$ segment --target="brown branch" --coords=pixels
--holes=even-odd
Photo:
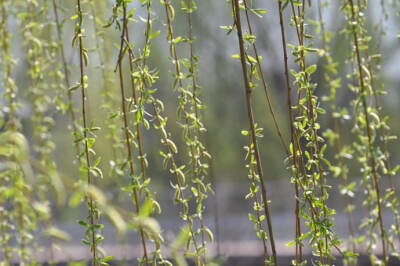
[[[274,265],[277,265],[277,257],[275,245],[270,214],[268,205],[267,192],[265,184],[262,166],[256,134],[254,118],[251,101],[251,90],[248,78],[246,60],[245,52],[242,29],[241,24],[240,13],[238,0],[233,0],[233,9],[237,31],[242,69],[245,89],[246,99],[247,112],[253,145],[254,145],[254,150],[255,156],[258,175],[259,175],[262,192],[263,205],[268,227],[270,241]]]
[[[287,89],[287,102],[289,117],[291,142],[293,151],[292,152],[293,160],[293,164],[295,172],[296,177],[295,185],[296,205],[295,209],[296,239],[298,239],[301,235],[300,219],[299,210],[299,196],[300,198],[299,190],[300,178],[299,173],[299,169],[297,155],[297,146],[295,140],[295,132],[293,116],[293,112],[291,98],[291,90],[292,90],[289,76],[288,57],[287,50],[286,46],[287,46],[283,19],[283,15],[282,4],[280,0],[276,0],[278,1],[279,17],[281,33],[282,45],[284,60],[285,77]],[[296,242],[296,264],[302,261],[302,248],[301,243]]]

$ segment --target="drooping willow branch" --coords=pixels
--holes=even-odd
[[[264,260],[264,264],[269,266],[270,262],[270,258],[267,245],[267,238],[266,234],[264,230],[263,220],[265,220],[265,215],[262,215],[262,204],[259,198],[259,183],[255,168],[257,163],[256,162],[254,154],[254,146],[252,142],[251,136],[247,131],[244,133],[248,135],[248,140],[249,146],[245,146],[246,153],[246,157],[248,161],[249,176],[251,180],[250,192],[246,195],[246,199],[250,198],[254,198],[254,206],[253,208],[256,215],[255,218],[252,213],[249,213],[249,218],[254,224],[257,230],[257,236],[262,240],[263,244]]]
[[[85,68],[88,63],[88,53],[83,44],[83,40],[85,32],[82,26],[83,26],[84,13],[82,9],[81,0],[77,0],[76,14],[73,18],[77,20],[76,24],[75,33],[72,42],[73,47],[78,41],[79,61],[79,71],[80,81],[74,88],[80,88],[81,96],[81,111],[83,127],[83,133],[81,134],[76,133],[80,142],[83,142],[84,151],[81,155],[82,157],[80,169],[86,176],[87,187],[91,190],[93,182],[93,177],[98,176],[102,177],[102,172],[97,166],[100,162],[100,158],[96,159],[92,164],[90,158],[94,151],[92,148],[95,142],[94,131],[98,130],[98,128],[88,124],[87,111],[87,106],[86,102],[88,96],[86,91],[88,87],[88,78],[85,74]],[[99,219],[99,211],[96,202],[91,192],[90,194],[86,188],[85,193],[85,198],[89,212],[87,218],[88,222],[82,221],[78,221],[81,225],[86,227],[86,239],[82,240],[82,242],[90,247],[92,258],[92,264],[95,266],[105,263],[103,253],[99,250],[99,246],[104,239],[99,230],[102,228],[102,225],[97,223],[97,219]]]
[[[300,196],[299,192],[300,174],[300,168],[299,164],[300,160],[296,157],[300,156],[297,151],[297,144],[295,140],[296,136],[294,125],[293,116],[293,110],[291,97],[292,89],[289,74],[288,58],[286,38],[283,16],[283,9],[282,2],[278,0],[279,18],[281,35],[283,55],[284,59],[284,66],[285,80],[287,88],[287,102],[289,118],[290,128],[291,154],[293,163],[292,164],[292,170],[295,176],[295,182],[294,180],[296,200],[295,216],[296,239],[299,239],[301,235],[301,230],[299,212]],[[295,240],[296,246],[296,264],[302,261],[302,246],[300,242]]]
[[[298,100],[299,113],[304,112],[304,116],[311,133],[305,133],[309,130],[304,131],[303,137],[308,140],[311,147],[310,153],[313,155],[308,158],[307,168],[313,168],[312,181],[313,190],[316,196],[315,201],[321,200],[323,216],[325,221],[329,221],[328,213],[332,213],[326,208],[326,200],[328,195],[326,191],[326,183],[324,175],[324,169],[322,163],[323,157],[323,153],[320,148],[320,144],[323,140],[318,135],[319,124],[316,123],[318,110],[316,107],[317,99],[313,94],[312,90],[314,85],[310,81],[310,76],[316,69],[315,64],[307,67],[306,62],[306,53],[313,51],[310,45],[305,46],[305,27],[304,27],[306,7],[305,1],[303,1],[301,7],[297,5],[297,16],[293,2],[290,3],[294,22],[298,39],[299,46],[294,48],[293,55],[297,56],[301,72],[294,74],[296,78],[296,83],[299,87],[298,92],[299,97]],[[324,233],[325,247],[322,248],[323,244],[320,242],[317,243],[319,250],[325,253],[324,255],[326,260],[325,262],[323,256],[320,256],[320,263],[329,263],[329,258],[330,252],[328,244],[328,235]],[[305,90],[307,106],[303,106],[301,103],[302,99],[301,97],[303,90]],[[326,222],[321,231],[324,232],[330,227],[329,222]],[[317,197],[317,185],[320,189],[319,200]]]
[[[124,85],[124,81],[122,65],[123,57],[124,44],[125,32],[127,28],[126,23],[126,7],[124,2],[122,8],[123,9],[122,28],[121,38],[120,45],[120,50],[118,58],[118,69],[120,82],[121,104],[125,138],[127,153],[128,151],[127,160],[129,164],[130,172],[132,187],[132,192],[134,205],[137,213],[140,211],[138,190],[139,186],[138,182],[136,181],[132,150],[131,149],[131,140],[128,121],[127,112],[125,92]],[[143,251],[143,257],[146,265],[150,265],[149,263],[148,254],[145,235],[143,228],[140,227],[139,229]]]
[[[247,113],[249,122],[250,134],[253,143],[249,143],[249,147],[253,145],[256,164],[257,173],[260,180],[261,192],[263,203],[264,212],[266,217],[269,237],[272,253],[272,260],[275,266],[277,263],[277,255],[275,245],[270,214],[268,203],[267,192],[263,172],[262,166],[256,133],[253,111],[251,100],[251,93],[252,93],[249,82],[246,61],[247,61],[246,56],[244,45],[239,6],[238,0],[233,0],[232,6],[237,33],[239,46],[241,63],[243,75],[245,91],[246,99]]]
[[[253,50],[255,56],[255,60],[257,65],[259,75],[260,75],[268,108],[272,118],[278,136],[283,147],[285,151],[286,155],[289,155],[289,150],[285,141],[282,134],[282,131],[277,120],[273,105],[272,104],[271,95],[270,97],[269,87],[266,81],[263,68],[261,64],[261,58],[259,55],[256,44],[256,40],[252,40],[251,42]],[[249,39],[256,38],[256,37],[253,32],[251,23],[249,15],[249,9],[247,1],[248,0],[244,0],[243,3],[245,10],[245,12],[246,20],[250,36]]]
[[[67,105],[68,112],[69,112],[73,130],[73,132],[78,132],[78,130],[75,111],[72,99],[72,91],[69,89],[71,88],[70,75],[66,58],[62,35],[62,26],[59,15],[58,6],[56,0],[52,0],[53,9],[55,20],[55,24],[57,31],[57,37],[62,66],[63,68],[64,79],[67,91],[68,102]],[[75,141],[76,153],[78,157],[80,153],[80,146],[78,141]]]
[[[185,2],[184,10],[187,12],[189,40],[188,38],[190,52],[189,67],[189,74],[186,76],[191,77],[191,90],[185,87],[184,80],[186,77],[181,66],[184,62],[184,58],[178,56],[176,45],[184,39],[180,36],[174,36],[173,25],[172,25],[174,18],[173,7],[170,1],[164,1],[165,10],[167,22],[167,39],[169,43],[169,48],[171,60],[174,66],[174,86],[179,92],[177,113],[178,111],[178,119],[182,120],[183,135],[188,151],[190,159],[191,173],[193,186],[191,188],[197,204],[196,213],[192,215],[187,216],[188,223],[192,226],[193,222],[193,218],[197,218],[200,224],[200,230],[196,231],[191,237],[195,250],[197,263],[205,264],[205,233],[210,235],[211,231],[203,224],[203,213],[204,209],[203,202],[210,190],[210,185],[204,178],[208,165],[202,162],[205,156],[209,157],[208,153],[205,149],[204,145],[200,140],[200,133],[205,130],[200,120],[198,106],[202,105],[197,93],[198,86],[196,83],[196,66],[197,64],[192,45],[193,40],[192,31],[191,13],[194,11],[193,3]],[[201,247],[197,244],[196,235],[201,234],[202,243]]]
[[[381,205],[386,205],[392,210],[394,217],[394,223],[391,227],[391,232],[394,238],[397,238],[398,249],[400,246],[400,203],[398,195],[398,189],[396,189],[393,178],[397,173],[400,168],[399,165],[393,167],[392,158],[389,149],[389,142],[398,138],[395,136],[390,136],[390,128],[387,122],[390,117],[383,115],[383,110],[379,98],[380,95],[385,95],[386,93],[382,84],[380,86],[376,73],[380,68],[380,54],[370,54],[375,50],[379,53],[383,35],[385,34],[384,24],[383,21],[389,17],[386,9],[386,2],[381,0],[382,16],[380,20],[374,28],[380,33],[376,39],[376,48],[374,49],[371,44],[365,51],[365,57],[367,61],[366,69],[364,69],[368,77],[369,85],[374,102],[375,112],[379,120],[377,136],[381,143],[383,159],[381,156],[377,156],[377,165],[382,165],[383,160],[382,175],[388,177],[389,181],[389,188],[383,196],[385,202]],[[388,236],[388,247],[392,245],[393,254],[398,256],[398,253],[392,239]],[[360,32],[360,34],[362,39],[368,39],[368,33],[367,30]],[[363,9],[362,5],[358,8]],[[364,9],[367,7],[365,3]]]
[[[134,55],[129,39],[129,30],[125,31],[126,36],[125,41],[130,60],[129,66],[130,66],[132,89],[132,93],[136,110],[135,112],[141,115],[136,115],[136,125],[144,124],[147,128],[148,121],[144,118],[145,109],[144,111],[145,103],[150,103],[156,121],[153,125],[156,130],[160,131],[161,135],[161,142],[165,147],[165,151],[160,151],[160,153],[164,159],[163,164],[165,168],[168,164],[170,165],[169,170],[175,177],[176,185],[173,186],[175,190],[175,202],[182,204],[182,210],[180,214],[183,220],[187,222],[189,234],[195,237],[195,233],[192,222],[188,221],[189,211],[189,200],[185,195],[186,183],[186,179],[182,170],[186,166],[178,164],[175,156],[178,152],[176,145],[172,140],[169,133],[166,128],[167,124],[167,120],[162,114],[164,107],[163,102],[153,96],[150,88],[158,77],[148,71],[148,68],[146,64],[139,64],[139,58]],[[142,61],[148,55],[148,52],[140,57]],[[160,258],[162,260],[158,263],[164,263],[164,259]],[[150,48],[150,44],[148,43],[147,52]],[[200,265],[200,261],[196,260],[197,265]],[[150,42],[150,36],[149,39],[145,42]],[[199,249],[196,245],[194,249]],[[151,31],[151,27],[147,29]]]
[[[115,111],[118,107],[118,101],[115,96],[116,94],[116,86],[111,65],[112,50],[110,48],[112,40],[105,37],[108,33],[106,28],[101,29],[104,25],[102,20],[104,9],[108,1],[95,1],[91,0],[89,3],[90,9],[92,16],[92,27],[94,31],[94,36],[95,48],[99,64],[98,68],[100,69],[102,83],[101,90],[101,94],[103,97],[103,102],[102,107],[109,115],[104,121],[104,126],[106,129],[105,137],[110,141],[111,147],[111,170],[110,175],[118,175],[119,171],[115,170],[119,165],[119,158],[122,140],[119,137],[117,123],[113,121],[119,118],[115,115]]]
[[[336,91],[341,85],[341,79],[335,76],[338,72],[338,64],[331,55],[330,50],[330,41],[332,38],[334,33],[326,31],[325,26],[325,22],[322,13],[322,5],[321,0],[318,0],[318,12],[320,32],[322,36],[323,52],[326,63],[325,66],[326,71],[324,75],[325,80],[330,93],[327,97],[329,100],[329,104],[331,111],[333,123],[333,129],[327,129],[323,134],[323,136],[330,140],[335,148],[337,164],[337,166],[332,165],[330,168],[334,168],[334,176],[340,176],[341,182],[341,189],[343,195],[349,235],[350,236],[349,243],[350,249],[352,252],[356,252],[356,245],[354,227],[351,213],[355,206],[351,204],[351,199],[354,192],[352,188],[354,187],[355,183],[353,182],[349,183],[348,178],[348,168],[345,159],[351,157],[351,149],[347,146],[343,145],[342,141],[343,135],[341,134],[339,118],[344,118],[348,116],[345,108],[339,112],[336,101]]]
[[[121,3],[123,16],[122,21],[122,27],[120,41],[120,51],[117,65],[120,75],[121,101],[123,119],[125,127],[124,130],[126,139],[128,154],[128,160],[131,162],[130,167],[132,178],[129,188],[133,193],[134,205],[138,202],[142,192],[145,194],[145,206],[150,206],[148,215],[152,215],[154,211],[161,213],[160,205],[156,200],[148,187],[150,179],[147,175],[147,163],[146,154],[144,153],[141,126],[149,130],[149,122],[146,118],[147,113],[145,109],[146,104],[151,102],[151,89],[147,90],[158,78],[155,74],[150,71],[144,59],[148,57],[150,53],[150,41],[154,33],[144,34],[149,37],[145,40],[146,52],[141,54],[139,58],[135,58],[133,50],[133,45],[130,43],[128,22],[133,14],[132,10],[128,12],[126,4]],[[144,263],[147,265],[153,264],[166,265],[170,262],[163,257],[161,250],[161,244],[163,241],[161,234],[148,231],[145,224],[142,228],[139,224],[139,229],[142,239],[142,244],[144,251]],[[126,98],[126,93],[124,88],[122,70],[123,72],[122,63],[125,53],[129,53],[129,63],[131,90],[131,99]],[[141,176],[134,176],[133,151],[131,147],[127,146],[134,140],[138,151],[138,158],[140,165]],[[146,246],[146,238],[154,242],[156,248],[152,253],[152,261],[149,260],[148,248]],[[129,113],[134,113],[134,122],[136,134],[132,133],[129,128]],[[139,215],[139,220],[143,209],[141,206],[137,211]],[[148,12],[151,12],[151,7],[146,4]],[[145,31],[151,31],[151,26],[148,26]],[[147,21],[146,24],[151,25],[151,21]],[[146,16],[150,20],[152,16]]]
[[[323,156],[323,152],[327,146],[320,147],[322,139],[317,132],[319,125],[317,122],[317,112],[323,112],[316,106],[317,100],[312,90],[317,86],[309,81],[311,75],[316,69],[316,65],[306,66],[305,57],[307,52],[312,52],[316,50],[304,44],[305,33],[304,28],[305,2],[297,6],[297,13],[292,1],[288,1],[285,6],[290,5],[293,15],[293,19],[299,43],[298,47],[291,45],[295,56],[300,68],[299,72],[292,70],[291,72],[296,79],[298,102],[295,106],[297,111],[296,117],[294,113],[291,100],[291,87],[289,75],[288,56],[286,48],[287,45],[286,40],[283,16],[283,4],[278,0],[280,16],[280,20],[282,43],[284,57],[286,85],[288,89],[288,105],[291,136],[291,148],[295,181],[301,191],[300,197],[309,205],[309,210],[310,215],[304,212],[305,208],[301,208],[300,214],[308,220],[307,224],[311,231],[302,234],[292,243],[302,242],[303,239],[310,236],[312,239],[312,245],[319,254],[319,264],[329,263],[332,246],[342,254],[340,250],[337,246],[339,243],[337,236],[331,228],[333,224],[329,219],[333,212],[325,206],[325,201],[328,195],[325,188],[325,173],[321,163],[326,161]],[[301,144],[304,138],[307,144],[304,149]],[[296,263],[300,262],[298,259],[302,256],[296,257]],[[296,246],[296,250],[300,247]]]
[[[197,186],[197,191],[194,192],[196,199],[198,208],[197,209],[197,215],[199,218],[201,229],[202,247],[205,251],[206,246],[205,233],[211,231],[204,226],[203,218],[203,202],[207,197],[207,193],[211,184],[204,178],[208,173],[208,163],[211,159],[211,157],[202,141],[202,133],[207,131],[202,121],[201,122],[200,108],[204,108],[200,97],[199,86],[197,81],[198,65],[198,58],[195,54],[194,45],[195,38],[193,34],[193,29],[192,14],[197,9],[196,2],[192,0],[187,0],[182,9],[186,11],[188,35],[188,39],[190,55],[189,77],[191,75],[191,89],[192,97],[189,97],[189,104],[193,114],[186,114],[190,117],[194,114],[194,118],[192,122],[193,132],[193,146],[191,156],[193,157],[193,161],[196,163],[194,171],[193,181]]]
[[[360,95],[357,101],[361,103],[363,117],[362,117],[366,135],[366,151],[367,153],[366,158],[369,169],[367,175],[371,174],[376,199],[377,217],[380,230],[380,238],[382,246],[383,264],[387,265],[386,234],[382,216],[382,201],[380,191],[377,169],[374,144],[374,133],[371,127],[370,115],[371,115],[369,107],[367,103],[367,90],[366,86],[362,59],[359,44],[359,39],[358,34],[359,30],[355,7],[353,0],[348,0],[346,5],[349,5],[349,12],[348,19],[351,25],[353,39],[354,47],[354,51],[356,59],[356,64],[358,75],[360,90],[359,89]]]

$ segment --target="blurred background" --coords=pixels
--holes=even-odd
[[[211,249],[213,254],[258,256],[262,254],[262,247],[248,218],[253,203],[245,199],[250,183],[248,177],[243,146],[247,145],[247,138],[240,133],[248,128],[243,83],[240,62],[231,56],[238,53],[237,37],[235,32],[229,35],[220,26],[233,24],[229,1],[198,0],[198,9],[193,15],[195,53],[199,56],[199,80],[202,100],[206,108],[201,114],[207,130],[205,141],[214,161],[209,175],[215,193],[208,198],[204,221],[212,230],[216,239]],[[291,174],[284,162],[286,156],[280,143],[267,108],[262,87],[258,86],[254,93],[255,119],[264,130],[264,137],[260,141],[260,148],[271,206],[273,226],[281,255],[291,255],[294,249],[284,246],[294,237],[294,192],[290,180]],[[87,72],[89,78],[88,97],[90,119],[102,128],[97,134],[97,140],[94,148],[102,160],[100,165],[105,177],[95,181],[113,205],[126,210],[133,210],[130,197],[119,188],[129,184],[128,172],[118,178],[112,174],[110,163],[113,157],[104,118],[110,115],[102,106],[104,101],[101,91],[106,90],[116,99],[117,107],[120,99],[117,73],[109,73],[112,83],[106,85],[101,78],[100,60],[97,53],[93,17],[89,14],[84,21],[87,37],[83,40],[89,51],[89,65]],[[365,15],[368,31],[372,36],[372,45],[380,49],[382,60],[378,82],[388,92],[381,100],[384,115],[388,115],[392,134],[397,136],[400,131],[399,105],[400,95],[400,51],[399,46],[400,6],[395,2],[369,1],[369,8]],[[263,58],[262,62],[279,124],[282,128],[284,137],[288,140],[288,120],[286,106],[286,86],[284,80],[279,21],[276,1],[254,1],[253,6],[269,10],[262,18],[251,16],[257,46]],[[153,31],[162,30],[152,42],[149,65],[158,72],[160,78],[155,85],[157,97],[163,100],[168,121],[168,128],[183,157],[185,149],[180,127],[176,122],[177,92],[172,90],[173,80],[170,74],[173,67],[169,60],[168,44],[166,40],[165,12],[159,1],[153,1]],[[162,167],[161,146],[158,132],[151,130],[143,130],[144,146],[149,164],[148,173],[152,180],[150,185],[162,207],[162,214],[155,217],[160,223],[167,241],[175,236],[182,225],[177,209],[173,202],[173,190],[170,184],[171,174]],[[349,103],[355,97],[346,86],[352,82],[346,76],[353,66],[347,61],[352,42],[341,32],[346,24],[339,1],[330,1],[330,5],[322,10],[325,21],[325,29],[335,34],[331,42],[331,52],[340,65],[338,74],[342,79],[342,86],[338,89],[336,101],[338,108],[347,108],[350,115],[353,111]],[[74,149],[70,118],[53,107],[47,111],[56,121],[52,134],[55,145],[54,156],[60,176],[64,182],[68,198],[72,195],[73,185],[78,177],[78,166],[74,157]],[[32,144],[32,103],[27,94],[29,79],[18,19],[10,15],[9,24],[12,35],[12,52],[17,61],[13,74],[18,88],[18,98],[21,104],[18,111],[24,134]],[[60,206],[53,204],[52,210],[57,226],[71,235],[72,240],[62,245],[68,246],[60,256],[78,259],[87,257],[87,252],[80,244],[85,230],[75,222],[86,216],[86,205],[71,206],[71,201],[67,200]],[[138,233],[133,231],[120,238],[111,224],[104,218],[104,246],[114,255],[130,258],[140,254]],[[63,43],[71,71],[71,82],[79,81],[79,70],[77,49],[70,46],[75,26],[70,18],[75,12],[74,1],[58,1],[63,22]],[[336,209],[335,228],[342,236],[346,236],[347,230],[343,200],[337,188],[339,181],[330,175],[327,180],[332,187],[328,205]],[[100,44],[108,47],[104,56],[106,63],[113,69],[117,61],[120,32],[113,26],[100,29],[107,42],[100,39]],[[145,24],[140,18],[146,17],[146,8],[140,5],[139,1],[133,1],[129,4],[136,7],[135,22],[130,23],[130,37],[135,43],[135,49],[142,47]],[[318,71],[312,76],[318,85],[316,92],[320,100],[330,93],[324,81],[323,58],[314,54],[308,58],[308,64],[318,64]],[[321,36],[314,21],[318,20],[317,1],[313,1],[307,16],[308,22],[306,30],[314,33],[313,47],[322,48]],[[97,19],[104,24],[111,15],[113,1],[93,1]],[[176,16],[174,23],[176,35],[186,35],[186,20],[178,1],[174,1]],[[353,120],[340,120],[345,145],[355,140],[352,132]],[[367,211],[361,207],[363,192],[359,191],[354,201],[357,207],[354,213],[355,225],[359,224],[359,220]],[[350,179],[358,183],[361,179],[358,161],[349,159]],[[399,141],[390,144],[394,164],[400,162]],[[319,116],[323,130],[332,126],[332,117],[328,114]],[[288,43],[297,43],[294,28],[287,26]],[[187,57],[189,52],[187,44],[178,44],[178,55]],[[76,91],[73,95],[75,106],[79,106],[80,94]],[[327,151],[327,157],[332,159],[334,155],[330,147]],[[291,15],[288,8],[285,12],[287,24]],[[329,110],[329,103],[321,101],[320,105]],[[291,67],[297,69],[292,56],[289,61]],[[134,247],[117,248],[118,244],[126,244]],[[84,9],[90,13],[89,5],[84,5]],[[387,186],[387,180],[382,180],[383,187]]]

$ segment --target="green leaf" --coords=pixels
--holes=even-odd
[[[293,240],[289,242],[285,245],[288,247],[289,247],[295,244],[296,242],[297,241]]]
[[[305,71],[307,73],[310,75],[315,72],[317,68],[316,64],[315,64],[308,66]]]
[[[148,37],[151,39],[155,38],[156,37],[160,34],[160,30],[158,30],[154,32]]]
[[[203,228],[207,235],[210,241],[213,242],[214,240],[213,234],[212,232],[208,227],[204,226]]]
[[[70,93],[78,89],[78,87],[79,89],[81,85],[82,84],[78,83],[74,85],[69,88],[68,89],[69,94]]]
[[[115,257],[111,256],[107,256],[103,258],[102,261],[102,262],[106,262],[110,261]]]
[[[266,14],[267,12],[267,10],[266,9],[262,9],[259,8],[255,9],[250,9],[250,11],[254,13],[256,15],[261,18],[263,14]]]
[[[180,36],[177,37],[172,40],[173,45],[174,44],[176,44],[181,41],[182,37]]]

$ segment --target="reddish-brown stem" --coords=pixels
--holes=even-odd
[[[146,170],[146,163],[143,150],[143,143],[141,134],[141,130],[140,125],[137,121],[136,126],[136,132],[138,145],[138,149],[141,165],[141,170],[143,179],[145,180],[147,179]],[[132,94],[133,102],[136,106],[138,103],[138,98],[136,90],[135,81],[133,76],[131,74],[131,90]],[[129,33],[127,23],[126,23],[125,27],[126,27],[125,31],[125,35],[127,43],[128,47],[130,42],[129,37]],[[129,53],[130,60],[129,61],[130,72],[133,73],[134,69],[133,64],[133,58],[131,58],[131,53]]]
[[[312,92],[310,86],[306,87],[308,109],[307,112],[309,119],[311,122],[312,134],[314,145],[313,149],[317,155],[317,166],[318,170],[319,180],[322,185],[320,187],[320,191],[322,199],[322,205],[324,216],[327,217],[327,211],[325,201],[325,197],[326,193],[325,188],[325,179],[323,175],[323,169],[321,161],[322,161],[320,151],[317,133],[317,130],[315,126],[315,114]],[[291,2],[291,5],[294,23],[295,23],[296,29],[299,45],[304,47],[304,27],[305,5],[305,1],[303,0],[302,9],[298,6],[298,17],[295,11],[293,2]],[[305,74],[305,78],[308,85],[310,77],[308,73],[306,73],[306,66],[305,55],[304,50],[300,50],[300,65],[301,69]],[[312,175],[313,178],[314,190],[316,194],[317,181],[314,175]],[[328,238],[325,234],[325,247],[327,252],[328,246]],[[321,263],[324,264],[324,258],[321,253],[320,259]],[[298,18],[301,18],[299,23]],[[326,258],[329,261],[328,255]],[[315,166],[312,167],[315,169]]]
[[[295,140],[295,133],[293,117],[293,112],[291,98],[291,85],[289,77],[288,56],[286,46],[286,40],[284,24],[283,19],[283,15],[282,4],[280,0],[278,0],[279,16],[281,33],[282,45],[284,60],[285,78],[287,89],[287,103],[289,116],[290,130],[290,136],[292,147],[293,164],[296,178],[295,183],[296,205],[295,211],[296,239],[301,236],[300,220],[299,213],[299,189],[298,187],[300,183],[299,176],[299,168],[297,164],[297,146]],[[296,242],[296,264],[302,261],[302,250],[301,243]]]
[[[239,6],[238,0],[233,0],[233,9],[237,31],[240,52],[240,56],[242,68],[245,90],[246,99],[247,113],[252,140],[252,144],[253,142],[257,170],[260,180],[264,211],[266,216],[270,242],[271,246],[272,254],[274,265],[277,265],[277,257],[275,245],[270,214],[269,210],[267,194],[260,155],[259,150],[256,134],[254,118],[251,101],[251,90],[248,77],[245,52],[241,22]]]
[[[178,189],[178,196],[182,202],[185,200],[184,193],[184,188],[182,183],[178,174],[178,169],[174,156],[173,157],[174,152],[170,146],[166,145],[168,147],[168,151],[170,155],[170,159],[173,170],[174,171]],[[191,236],[192,234],[192,239],[194,247],[196,252],[199,253],[199,247],[197,241],[196,241],[192,222],[188,221],[189,229]],[[160,125],[162,125],[162,122],[160,118],[160,114],[158,109],[155,103],[153,102],[152,104],[154,113]],[[167,139],[164,134],[163,136],[162,134],[162,139],[164,143],[167,143]],[[197,259],[196,261],[196,266],[199,266]]]
[[[170,155],[170,160],[173,172],[175,173],[176,183],[177,181],[178,196],[182,202],[185,200],[184,191],[184,186],[181,182],[178,173],[178,169],[174,155],[173,156],[174,152],[172,149],[169,145],[166,145],[169,153]],[[135,56],[132,50],[129,45],[129,40],[128,31],[126,31],[126,37],[125,42],[127,46],[129,56],[130,60],[130,70],[132,74],[134,70],[133,66],[133,62],[135,62]],[[160,125],[160,127],[162,127],[163,121],[161,121],[160,114],[156,105],[153,98],[152,103],[153,111],[156,118]],[[196,235],[194,234],[193,225],[189,223],[189,230],[192,236]],[[168,143],[167,139],[165,134],[162,134],[162,140],[164,143]],[[198,251],[198,247],[197,243],[195,239],[193,239],[195,250]],[[142,80],[144,88],[146,85],[144,79]],[[138,67],[137,63],[135,63],[137,67]]]
[[[254,43],[253,41],[252,46],[257,64],[258,69],[261,79],[264,90],[265,95],[268,108],[273,120],[274,125],[278,136],[287,156],[289,155],[289,150],[283,137],[283,135],[276,118],[275,112],[272,103],[271,98],[266,80],[264,74],[257,48],[255,42]],[[243,1],[245,7],[245,11],[246,19],[250,35],[253,35],[253,32],[249,15],[248,11],[247,0]]]
[[[257,181],[256,178],[256,173],[254,168],[252,164],[253,156],[254,156],[252,148],[252,142],[250,134],[249,136],[248,142],[249,144],[249,149],[248,153],[249,159],[249,167],[252,180],[252,181],[255,185]],[[264,264],[267,266],[267,264],[269,256],[266,239],[264,238],[261,240],[263,241],[264,257]],[[262,229],[262,224],[260,219],[261,215],[259,210],[258,208],[255,210],[256,214],[258,231]],[[255,202],[257,206],[261,206],[259,199],[259,197],[257,193],[255,193],[254,198]]]
[[[78,34],[79,46],[79,65],[80,69],[81,103],[82,111],[83,127],[84,141],[86,162],[87,172],[87,178],[88,186],[92,184],[91,176],[89,170],[91,166],[90,162],[89,153],[88,135],[87,133],[88,129],[87,125],[86,108],[85,78],[84,69],[84,63],[83,54],[84,52],[81,27],[82,25],[82,16],[81,1],[77,0],[78,11],[79,15],[79,26],[77,34]],[[95,232],[93,228],[91,231],[91,240],[92,264],[95,266],[97,265],[97,248],[95,238]],[[89,220],[90,226],[94,228],[94,217],[95,213],[94,205],[95,203],[91,195],[88,195],[89,215]]]
[[[200,119],[198,107],[196,77],[195,73],[196,71],[194,49],[193,44],[194,38],[193,40],[192,25],[192,0],[186,0],[188,6],[187,15],[188,33],[189,37],[190,59],[190,66],[192,86],[192,95],[193,93],[192,99],[195,112],[195,116],[196,122],[194,123],[198,124]],[[204,223],[202,218],[199,220],[201,229],[202,248],[205,248],[206,244],[205,240],[205,236]],[[200,126],[196,126],[197,141],[200,141],[201,137]],[[194,173],[196,177],[199,177],[199,167],[196,161],[195,173]],[[199,192],[201,188],[200,185],[198,185]],[[206,259],[204,256],[204,262],[206,265]],[[195,154],[192,153],[192,157],[195,157]],[[193,147],[192,152],[196,149]],[[202,156],[201,154],[198,156]]]
[[[361,56],[359,46],[357,30],[353,28],[353,35],[358,69],[359,79],[361,91],[361,95],[360,95],[364,113],[366,126],[366,130],[368,141],[368,154],[373,180],[374,187],[377,199],[378,218],[380,229],[380,234],[382,247],[383,257],[383,262],[385,266],[387,265],[387,255],[386,251],[385,230],[383,222],[381,206],[381,199],[378,178],[376,171],[376,165],[373,147],[373,143],[368,111],[368,106],[366,100],[366,89],[364,83],[364,79],[362,67]],[[355,18],[355,10],[353,0],[348,0],[351,8],[351,16],[352,22],[356,23]]]
[[[64,78],[65,84],[67,89],[69,89],[71,85],[69,75],[68,67],[64,49],[62,37],[61,26],[58,11],[58,7],[56,3],[56,0],[52,0],[53,10],[55,18],[57,33],[57,38],[60,52],[61,60],[63,68]],[[71,121],[73,130],[75,132],[79,131],[78,130],[76,122],[76,118],[75,111],[73,107],[72,94],[72,92],[68,91],[67,93],[68,101],[69,107],[68,105],[68,110],[70,114]],[[76,151],[79,156],[80,153],[80,147],[78,142],[75,143]]]
[[[338,155],[338,159],[339,167],[341,170],[341,182],[343,187],[347,187],[348,184],[347,179],[347,175],[345,172],[345,164],[343,158],[340,153],[342,152],[341,134],[340,131],[339,122],[336,116],[334,114],[332,117],[333,121],[333,125],[334,131],[337,137],[335,142],[336,152]],[[352,219],[351,211],[350,210],[351,200],[349,195],[345,193],[344,197],[345,211],[347,216],[348,228],[351,240],[351,244],[350,242],[352,252],[356,251],[353,226]],[[325,28],[323,19],[322,14],[321,0],[318,0],[318,14],[320,23],[323,46],[326,53],[328,52],[329,48],[327,45]],[[335,100],[333,97],[330,104],[332,111],[332,113],[336,113],[337,110]],[[333,63],[328,53],[325,58],[328,64]],[[329,83],[331,77],[327,77],[329,78],[328,83]]]
[[[393,182],[392,171],[393,170],[392,165],[391,158],[388,146],[388,142],[387,133],[385,126],[379,126],[383,150],[385,157],[385,166],[387,169],[389,180],[389,186],[391,191],[395,196],[397,191]],[[373,71],[371,62],[369,60],[368,66],[368,70],[370,73],[370,83],[375,103],[375,107],[379,120],[381,121],[385,118],[382,116],[381,107],[379,101],[378,96],[375,85]],[[396,231],[400,230],[400,222],[399,215],[394,214],[395,224]],[[400,249],[400,234],[397,234],[397,238]],[[368,50],[367,51],[367,57],[369,57]]]
[[[167,22],[168,34],[168,38],[170,42],[170,54],[174,61],[175,68],[175,72],[177,79],[178,84],[181,89],[183,89],[183,82],[182,82],[180,66],[179,59],[177,54],[176,47],[173,43],[174,35],[172,24],[171,17],[169,9],[167,5],[171,2],[167,0],[164,6],[165,8]],[[198,174],[198,164],[196,158],[196,154],[194,145],[191,142],[190,146],[191,158],[192,162],[191,162],[193,174],[196,175]],[[205,240],[205,236],[203,220],[202,216],[199,216],[199,219],[201,230],[202,245],[204,245]],[[199,250],[197,247],[195,236],[193,234],[193,240],[197,255],[199,254]],[[188,138],[193,140],[193,132],[188,128]],[[185,117],[186,125],[189,121],[188,117]],[[205,255],[202,260],[205,265]],[[186,97],[182,92],[181,97]],[[197,188],[201,191],[200,187]],[[183,112],[187,112],[184,109]],[[194,82],[194,86],[196,85]],[[193,53],[193,51],[190,52]]]
[[[131,147],[131,143],[129,131],[129,126],[125,100],[126,102],[123,75],[123,71],[122,67],[125,31],[127,29],[126,22],[126,7],[124,2],[123,7],[123,24],[121,36],[120,47],[118,62],[118,66],[120,85],[121,101],[124,129],[126,146],[128,154],[128,158],[130,170],[130,174],[132,181],[135,179],[135,172],[132,152]],[[140,232],[143,251],[143,257],[147,266],[149,266],[148,256],[146,244],[146,240],[143,228],[139,226],[139,232]],[[138,192],[135,184],[133,184],[132,192],[136,213],[139,213],[140,209],[138,196]]]

